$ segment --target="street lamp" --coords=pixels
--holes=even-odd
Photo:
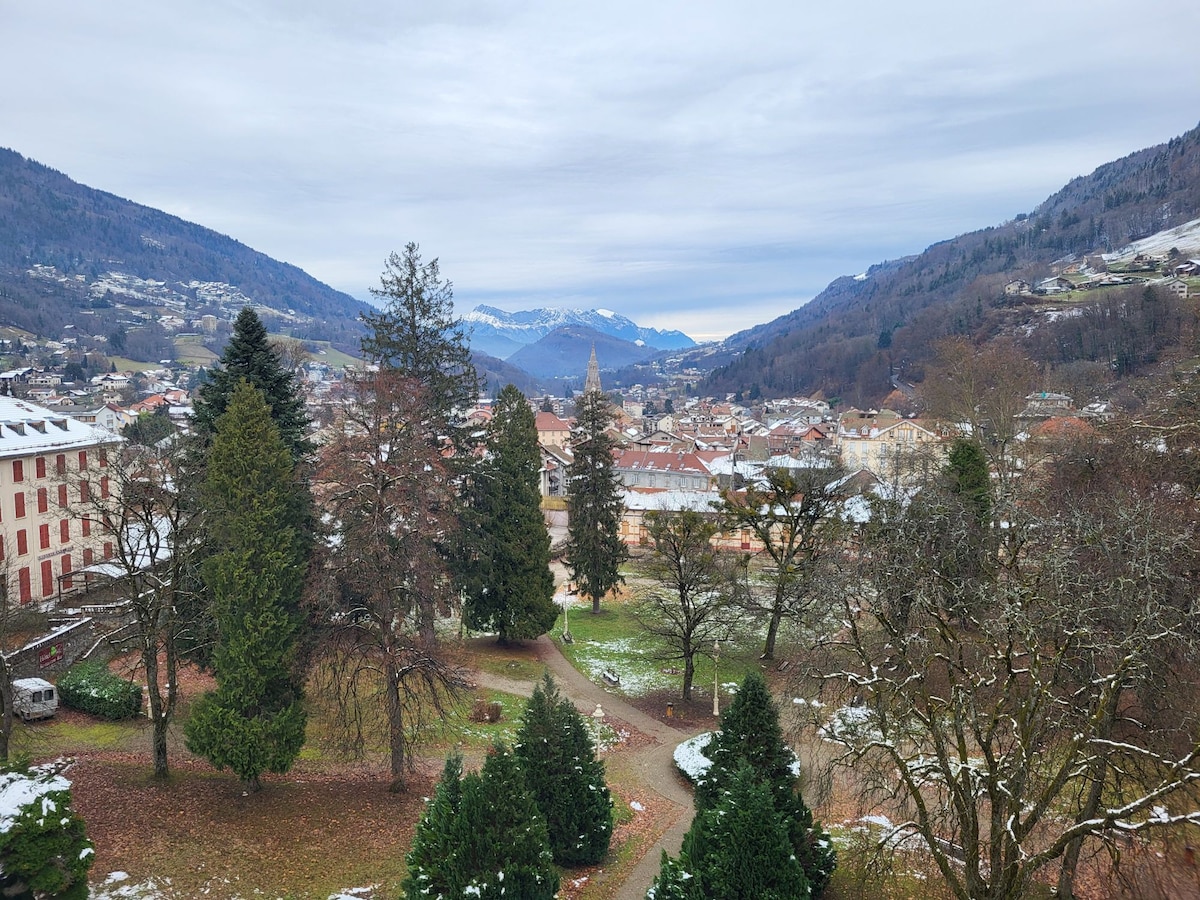
[[[719,708],[719,687],[718,664],[720,649],[719,640],[715,640],[713,648],[714,674],[713,713],[714,717],[719,717],[720,713]]]
[[[564,594],[562,603],[564,622],[562,634],[562,640],[564,644],[569,644],[573,643],[573,638],[570,633],[569,629],[568,612],[570,601],[570,596]]]

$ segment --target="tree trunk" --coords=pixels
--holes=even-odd
[[[599,614],[601,610],[600,602],[601,600],[600,596],[596,595],[592,595],[592,614]]]
[[[693,654],[689,653],[684,656],[684,670],[682,694],[683,700],[690,702],[692,699],[692,692],[695,670]]]
[[[782,612],[779,606],[776,606],[772,613],[770,618],[761,659],[766,660],[773,660],[778,633],[782,617]]]
[[[7,766],[9,759],[9,751],[10,737],[12,733],[14,720],[12,681],[12,670],[6,661],[0,663],[0,706],[2,710],[0,714],[0,765]]]
[[[390,661],[385,666],[385,676],[387,683],[387,711],[389,739],[391,784],[388,790],[398,793],[404,789],[405,759],[406,746],[403,721],[403,712],[399,687],[400,672],[394,662]]]
[[[159,678],[157,647],[153,641],[149,641],[143,646],[142,659],[146,674],[149,711],[152,727],[152,749],[154,773],[155,778],[166,779],[169,775],[167,748],[167,733],[168,719],[165,713]]]

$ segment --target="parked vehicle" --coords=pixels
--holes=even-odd
[[[54,685],[43,679],[34,677],[14,680],[12,685],[13,689],[13,702],[15,714],[25,721],[50,717],[55,715],[59,705],[57,693]]]

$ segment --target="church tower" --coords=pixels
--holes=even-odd
[[[593,343],[583,390],[584,394],[594,391],[598,393],[602,391],[598,364],[594,343]]]

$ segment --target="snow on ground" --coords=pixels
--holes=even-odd
[[[1114,253],[1104,255],[1104,259],[1109,262],[1123,260],[1141,254],[1156,255],[1168,253],[1172,248],[1178,249],[1183,256],[1190,256],[1200,251],[1200,219],[1195,219],[1174,228],[1157,233],[1132,243]]]
[[[172,889],[170,879],[157,880],[153,879],[131,884],[129,874],[122,871],[110,872],[103,882],[98,885],[93,884],[89,896],[91,900],[176,900],[180,896]],[[376,899],[379,884],[345,889],[330,895],[328,900],[372,900]],[[253,896],[258,900],[262,900],[269,895],[256,890]],[[208,894],[210,890],[206,887],[202,893]],[[238,896],[234,895],[230,900],[238,900]]]

